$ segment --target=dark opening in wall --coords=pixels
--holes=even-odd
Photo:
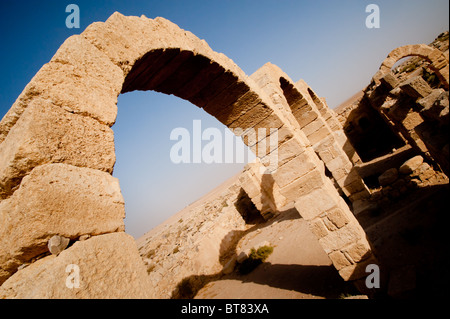
[[[370,128],[371,124],[370,120],[366,117],[361,117],[363,118],[360,118],[358,122],[359,126],[360,127],[362,131],[366,131]]]
[[[398,149],[405,145],[405,142],[400,138],[398,134],[393,132],[392,130],[380,115],[374,110],[372,108],[367,100],[363,98],[360,102],[358,108],[355,109],[350,113],[344,126],[345,133],[351,143],[363,162],[367,162],[384,155],[391,153],[394,149]]]
[[[256,207],[248,195],[242,187],[235,203],[236,208],[244,220],[246,224],[255,224],[262,223],[265,221],[261,213]]]

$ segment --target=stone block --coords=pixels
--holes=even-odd
[[[15,272],[18,266],[47,251],[47,242],[52,236],[56,235],[75,240],[83,235],[96,235],[124,230],[124,224],[123,220],[125,216],[124,203],[118,180],[107,173],[92,169],[76,167],[64,164],[49,164],[36,167],[30,174],[23,179],[21,185],[10,198],[0,203],[0,214],[3,221],[0,225],[0,268],[10,273]]]
[[[409,174],[416,170],[422,164],[424,160],[422,156],[418,155],[408,160],[401,165],[399,169],[399,173],[402,174]]]
[[[310,229],[317,238],[321,238],[326,236],[328,234],[328,230],[323,221],[321,218],[316,218],[309,222]]]
[[[344,249],[345,253],[346,252],[353,262],[359,262],[371,256],[371,248],[367,240],[362,240],[355,243],[353,243]]]
[[[310,172],[316,168],[316,165],[311,161],[306,153],[302,153],[284,164],[276,169],[276,171],[272,173],[273,177],[276,181],[278,185],[282,188],[292,182],[296,179]]]
[[[78,241],[57,256],[53,255],[45,257],[31,264],[27,267],[19,271],[7,280],[0,288],[0,298],[14,299],[140,299],[153,298],[152,291],[152,286],[143,262],[140,256],[134,238],[124,233],[114,233],[92,237],[84,241]],[[75,280],[79,274],[79,281]]]
[[[323,127],[307,136],[311,144],[314,145],[320,142],[328,137],[332,134],[330,129],[326,126],[323,126]]]
[[[393,72],[390,72],[386,74],[380,79],[381,83],[385,85],[390,90],[391,90],[396,87],[399,83],[399,82],[396,77],[391,73]]]
[[[5,198],[11,195],[13,191],[19,184],[21,179],[36,166],[51,163],[63,163],[81,167],[87,167],[111,173],[115,162],[115,152],[113,131],[108,126],[101,124],[92,118],[67,112],[45,100],[34,99],[27,108],[19,120],[9,133],[6,139],[0,145],[0,198]]]
[[[298,198],[295,203],[296,208],[302,217],[306,220],[311,220],[317,217],[323,213],[336,208],[337,204],[335,198],[329,194],[326,189],[318,188],[305,195]]]
[[[263,103],[260,103],[242,115],[232,123],[228,127],[233,129],[240,128],[244,130],[244,131],[250,128],[256,128],[256,125],[271,115],[274,116],[273,111],[268,106]],[[278,127],[277,125],[273,127]],[[266,128],[271,128],[270,126]]]
[[[366,267],[371,264],[377,264],[378,262],[374,255],[373,254],[366,259],[361,262],[353,264],[349,266],[347,266],[339,270],[339,273],[342,278],[346,281],[352,281],[360,279],[368,276],[369,274],[370,273],[366,272]]]
[[[291,138],[287,141],[279,145],[278,150],[277,157],[278,155],[278,163],[280,166],[291,160],[305,151],[306,147],[304,144],[302,144],[300,140],[296,138]]]
[[[398,176],[398,171],[396,168],[392,168],[385,171],[385,172],[378,177],[379,184],[382,186],[386,186],[391,184],[395,182],[397,180]]]
[[[334,231],[328,233],[328,235],[318,240],[324,250],[328,254],[333,251],[340,249],[346,246],[351,243],[357,242],[365,238],[365,234],[361,227],[355,219],[343,227]]]
[[[117,114],[117,98],[121,90],[124,78],[122,70],[111,62],[108,57],[78,34],[67,39],[58,50],[50,62],[44,65],[32,79],[22,92],[0,123],[0,142],[4,139],[9,131],[15,124],[33,99],[38,98],[51,100],[56,105],[71,112],[89,116],[109,126],[114,124]]]
[[[308,106],[309,107],[297,108],[299,109],[293,111],[293,114],[298,122],[301,128],[305,127],[306,126],[314,121],[318,118],[319,114]]]
[[[430,94],[431,94],[432,90],[431,88],[425,80],[420,76],[416,76],[400,84],[400,88],[404,91],[403,92],[415,98],[421,98],[425,97]]]
[[[425,97],[418,100],[417,103],[418,104],[425,110],[431,109],[431,108],[435,103],[438,99],[445,91],[444,89],[434,89],[432,92],[432,93]]]
[[[49,239],[48,244],[48,250],[49,250],[51,254],[57,255],[63,251],[65,249],[66,249],[70,241],[70,238],[65,237],[57,235],[54,235]]]
[[[345,267],[352,265],[352,264],[345,256],[342,252],[338,251],[333,251],[335,252],[331,252],[328,256],[331,260],[333,264],[334,267],[338,270],[339,270]]]
[[[322,128],[325,124],[323,120],[321,118],[316,120],[315,120],[304,127],[302,129],[303,132],[308,136]]]
[[[350,220],[349,216],[346,216],[351,212],[344,213],[341,209],[337,208],[335,208],[327,212],[327,216],[330,221],[338,228],[340,228],[344,226],[350,222]]]
[[[424,122],[424,121],[421,115],[418,113],[414,111],[410,110],[406,115],[404,119],[403,118],[401,122],[407,131],[408,130],[412,130]]]

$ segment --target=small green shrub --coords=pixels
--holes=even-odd
[[[248,274],[265,261],[270,255],[273,251],[273,247],[268,246],[264,246],[257,249],[256,251],[253,247],[251,250],[249,257],[240,264],[238,268],[239,273],[242,275]]]

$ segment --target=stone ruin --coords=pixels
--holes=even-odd
[[[265,218],[270,218],[287,202],[292,203],[306,221],[342,278],[353,282],[363,291],[367,265],[378,263],[374,249],[352,210],[371,199],[373,195],[361,176],[358,166],[362,161],[338,118],[304,81],[294,82],[275,65],[268,63],[249,77],[229,58],[212,50],[207,43],[163,18],[128,17],[115,13],[105,22],[92,23],[83,33],[68,38],[49,62],[42,67],[29,83],[0,123],[0,298],[157,298],[134,239],[124,231],[124,203],[118,180],[111,176],[115,162],[114,138],[112,129],[117,113],[117,98],[119,94],[136,90],[152,90],[180,97],[203,109],[231,129],[267,129],[251,139],[242,134],[243,141],[259,158],[240,175],[239,185]],[[425,123],[441,119],[435,110],[442,94],[448,91],[448,58],[421,45],[409,47],[407,55],[416,55],[415,48],[422,49],[419,55],[427,57],[443,85],[439,91],[423,89],[420,78],[398,87],[386,68],[405,53],[391,54],[370,86],[372,100],[380,101],[384,93],[395,106],[396,96],[405,92],[419,91],[424,111],[417,113]],[[445,159],[437,154],[426,134],[416,139],[409,126],[404,126],[404,134],[412,146],[445,170]],[[71,265],[80,265],[81,289],[69,289],[66,280]],[[277,150],[279,166],[269,174],[261,174],[261,167],[268,167],[267,154]],[[278,142],[275,148],[266,149],[271,132],[269,128],[278,128]],[[391,91],[386,91],[386,85],[391,85]],[[49,254],[49,247],[57,253]]]

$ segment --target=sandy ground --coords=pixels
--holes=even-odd
[[[248,275],[239,275],[236,271],[217,280],[208,283],[197,293],[196,298],[201,299],[285,299],[307,299],[338,298],[345,294],[356,293],[351,285],[343,281],[315,237],[310,231],[306,222],[300,216],[295,208],[286,207],[284,211],[279,215],[263,224],[253,226],[240,240],[237,246],[237,252],[253,247],[264,241],[269,241],[274,248],[273,252],[265,262],[259,266]]]

